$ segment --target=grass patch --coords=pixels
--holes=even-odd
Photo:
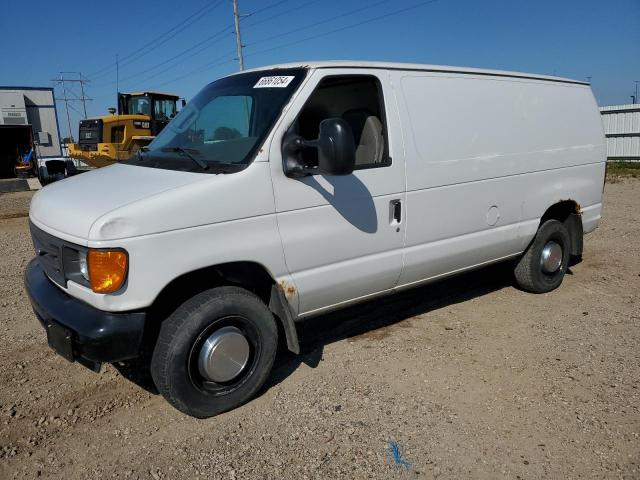
[[[606,173],[607,181],[614,181],[623,178],[640,178],[640,161],[636,162],[620,161],[608,161],[606,167]]]

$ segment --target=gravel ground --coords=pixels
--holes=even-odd
[[[513,288],[506,266],[500,265],[305,322],[299,328],[303,344],[302,356],[281,353],[269,383],[260,396],[241,408],[208,420],[194,420],[172,409],[163,399],[125,378],[111,365],[97,375],[54,354],[46,345],[45,336],[30,309],[22,284],[22,272],[32,253],[26,215],[31,193],[0,194],[0,478],[96,479],[333,478],[640,478],[640,326],[640,180],[626,180],[606,184],[604,220],[598,230],[585,238],[584,262],[574,266],[559,290],[543,295],[528,294]],[[388,442],[396,441],[406,465],[395,464]]]

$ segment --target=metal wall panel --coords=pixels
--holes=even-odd
[[[632,104],[628,105],[623,105],[602,107],[601,110],[603,126],[607,140],[607,158],[614,160],[640,160],[640,104]]]
[[[640,158],[640,136],[635,137],[611,137],[607,138],[607,158],[616,159],[623,159],[626,157],[631,160]]]

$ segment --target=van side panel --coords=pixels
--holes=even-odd
[[[600,215],[602,186],[604,178],[605,146],[599,112],[591,91],[587,86],[523,79],[510,79],[482,76],[409,72],[391,72],[401,114],[406,155],[407,183],[407,227],[405,241],[404,269],[398,286],[407,285],[518,254],[524,250],[536,232],[540,218],[549,206],[562,200],[573,199],[590,215],[585,231],[595,228]]]
[[[406,73],[399,80],[405,104],[409,130],[405,133],[410,137],[414,152],[407,160],[408,191],[519,174],[574,165],[603,162],[605,158],[604,139],[600,115],[588,86],[534,80],[410,73]]]

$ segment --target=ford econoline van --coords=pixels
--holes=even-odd
[[[267,67],[234,74],[207,85],[146,148],[127,161],[48,185],[33,197],[29,222],[37,257],[26,267],[26,285],[35,313],[46,330],[49,345],[65,358],[98,369],[103,362],[122,362],[148,355],[152,377],[159,392],[176,408],[194,417],[207,417],[233,408],[252,398],[268,378],[280,338],[292,352],[298,352],[297,320],[510,258],[519,287],[538,294],[558,288],[572,258],[582,255],[583,234],[595,229],[601,216],[605,161],[605,142],[599,111],[589,85],[581,81],[520,73],[424,65],[354,62],[320,62]]]

